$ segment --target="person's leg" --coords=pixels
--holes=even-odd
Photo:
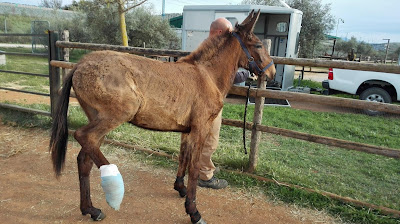
[[[210,133],[205,142],[202,151],[200,158],[200,179],[204,180],[208,180],[212,178],[215,167],[213,163],[211,158],[213,153],[215,152],[218,146],[220,127],[221,127],[222,115],[222,109],[221,111],[215,119],[212,124],[210,131]]]
[[[213,154],[216,150],[218,146],[219,136],[222,118],[222,109],[213,122],[211,128],[210,133],[205,142],[201,153],[199,162],[200,164],[199,187],[208,187],[217,189],[224,188],[228,185],[227,181],[225,180],[218,179],[214,177],[215,166],[211,158]]]

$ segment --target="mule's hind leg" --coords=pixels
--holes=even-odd
[[[105,218],[105,214],[99,209],[93,207],[90,196],[90,172],[92,168],[93,164],[93,162],[89,156],[89,155],[81,151],[78,156],[77,158],[78,166],[79,177],[80,187],[80,208],[83,215],[85,215],[90,214],[92,219],[96,221],[97,221],[101,220]]]
[[[93,161],[87,149],[91,147],[87,140],[84,140],[88,137],[83,134],[88,132],[95,127],[93,120],[88,125],[83,127],[75,132],[75,139],[81,144],[82,148],[78,155],[77,159],[78,167],[79,180],[80,184],[80,209],[82,214],[85,215],[90,214],[91,218],[96,221],[101,220],[105,218],[105,214],[99,209],[94,207],[92,204],[90,192],[90,173],[93,166]],[[104,158],[102,163],[108,164],[108,161]],[[92,120],[90,116],[88,116],[90,121]],[[96,143],[99,145],[101,143]]]
[[[184,133],[182,133],[181,138],[180,152],[179,159],[179,166],[178,168],[176,180],[174,184],[174,189],[178,191],[180,196],[181,197],[185,197],[187,193],[187,189],[184,184],[184,178],[186,170],[189,160],[188,147],[187,143],[188,144],[187,140],[188,134]]]
[[[106,116],[102,115],[97,117],[89,122],[89,124],[77,130],[74,135],[76,140],[81,144],[82,148],[78,156],[78,165],[80,186],[81,198],[81,204],[80,208],[83,215],[90,214],[93,220],[101,220],[106,216],[102,213],[100,209],[95,208],[92,204],[90,196],[90,185],[89,174],[94,162],[98,168],[104,165],[109,165],[109,163],[100,150],[101,141],[108,132],[113,129],[120,125],[123,121],[119,119],[109,118],[112,116]],[[107,118],[109,119],[100,120],[99,117]],[[123,188],[123,182],[122,184],[122,190]],[[106,196],[107,198],[107,191]]]

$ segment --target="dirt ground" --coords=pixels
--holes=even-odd
[[[89,216],[82,216],[79,209],[79,188],[76,161],[76,157],[79,151],[79,145],[74,141],[69,142],[65,169],[61,177],[58,181],[53,173],[48,151],[49,133],[38,129],[25,129],[3,125],[0,116],[0,217],[1,223],[73,223],[92,222]],[[91,180],[92,198],[94,205],[100,208],[108,216],[100,223],[190,223],[189,217],[185,214],[184,201],[173,189],[173,183],[175,179],[175,172],[164,169],[156,169],[146,164],[142,161],[138,161],[122,148],[113,153],[105,155],[111,162],[117,164],[123,176],[125,184],[125,196],[120,211],[115,211],[110,208],[105,201],[105,197],[100,185],[100,172],[94,167]],[[290,206],[270,200],[263,195],[255,192],[250,193],[229,187],[227,189],[217,190],[198,188],[197,201],[199,210],[206,221],[210,224],[258,223],[262,224],[299,223],[338,223],[340,222],[322,212]],[[48,103],[48,98],[6,91],[0,91],[0,101],[8,101],[36,103]]]

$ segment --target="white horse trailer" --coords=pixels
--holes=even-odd
[[[298,49],[299,37],[301,26],[302,16],[302,12],[298,10],[290,8],[260,5],[196,5],[194,6],[184,6],[183,11],[182,40],[182,50],[187,51],[191,51],[197,48],[202,41],[208,37],[210,25],[214,20],[221,17],[225,17],[234,25],[243,21],[253,9],[256,11],[260,9],[261,13],[258,21],[253,32],[262,40],[267,39],[271,39],[271,51],[269,55],[292,58],[296,58],[298,54]],[[295,66],[285,65],[275,65],[277,73],[272,86],[278,87],[285,91],[293,87]]]

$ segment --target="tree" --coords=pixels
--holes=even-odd
[[[106,5],[112,4],[116,4],[118,7],[119,20],[122,43],[123,46],[128,46],[128,37],[126,27],[126,20],[125,15],[128,11],[141,5],[147,1],[148,0],[143,0],[140,2],[138,4],[136,0],[102,0],[99,2],[103,2],[103,4],[108,4]]]
[[[48,8],[57,9],[61,9],[62,5],[62,0],[41,0],[40,6]]]
[[[118,19],[119,23],[115,26],[118,27],[119,26],[120,35],[120,39],[122,39],[122,46],[128,46],[128,38],[126,26],[126,13],[131,10],[147,2],[147,0],[143,0],[139,2],[139,4],[137,0],[96,0],[88,1],[82,0],[78,2],[74,1],[72,5],[76,7],[81,9],[86,8],[94,8],[98,11],[103,11],[109,16],[111,16],[113,20],[116,18],[108,13],[111,11],[104,11],[105,8],[111,8],[115,14],[119,15]],[[96,23],[105,21],[108,25],[115,21],[106,21],[108,17],[106,17],[101,21],[92,21]],[[110,29],[115,30],[115,28],[108,26]],[[91,15],[90,11],[84,11]],[[101,14],[97,16],[102,17]],[[116,8],[118,10],[113,10]]]
[[[367,56],[374,57],[378,56],[379,58],[379,52],[373,49],[372,45],[367,43],[363,41],[358,41],[355,37],[351,37],[351,39],[346,41],[341,39],[338,39],[336,43],[335,49],[336,57],[339,57],[346,58],[349,52],[353,49],[356,54],[357,57],[360,57],[361,60],[365,59]]]
[[[373,55],[373,51],[374,51],[371,45],[363,41],[362,41],[358,43],[357,47],[357,51],[356,51],[359,55],[360,57],[371,56],[372,53]]]
[[[347,41],[341,40],[343,39],[338,39],[336,43],[335,50],[335,54],[336,52],[337,57],[347,57],[348,52],[350,52],[352,48],[356,50],[357,46],[357,41],[355,37],[351,37],[351,39]]]
[[[119,25],[118,6],[114,4],[106,5],[100,4],[95,0],[93,1],[84,1],[76,2],[69,8],[82,13],[77,13],[71,24],[66,24],[63,28],[68,28],[70,31],[70,37],[71,41],[90,42],[109,44],[120,44],[121,34],[119,31]],[[164,20],[159,16],[152,14],[153,9],[148,7],[140,6],[131,11],[126,14],[127,34],[129,38],[129,45],[138,47],[143,46],[143,42],[146,42],[146,47],[159,48],[168,48],[176,49],[179,44],[179,39],[174,31],[170,27],[168,21]],[[175,45],[170,43],[178,43]]]
[[[313,57],[313,53],[316,46],[320,44],[323,39],[324,41],[324,34],[331,30],[334,26],[334,18],[330,14],[330,4],[323,5],[320,0],[288,0],[287,3],[291,8],[297,9],[303,12],[302,23],[302,28],[300,34],[299,40],[300,46],[300,57]],[[241,4],[260,4],[267,5],[282,6],[279,0],[244,0]]]
[[[395,49],[394,56],[393,58],[397,58],[398,62],[400,59],[400,47],[398,47],[396,51]]]
[[[143,43],[146,43],[146,47],[155,48],[161,48],[180,49],[180,43],[179,39],[176,34],[170,27],[168,20],[164,20],[159,16],[155,16],[151,14],[149,9],[141,7],[141,8],[136,9],[131,13],[127,14],[127,24],[129,28],[128,31],[129,40],[132,46],[143,46]]]

